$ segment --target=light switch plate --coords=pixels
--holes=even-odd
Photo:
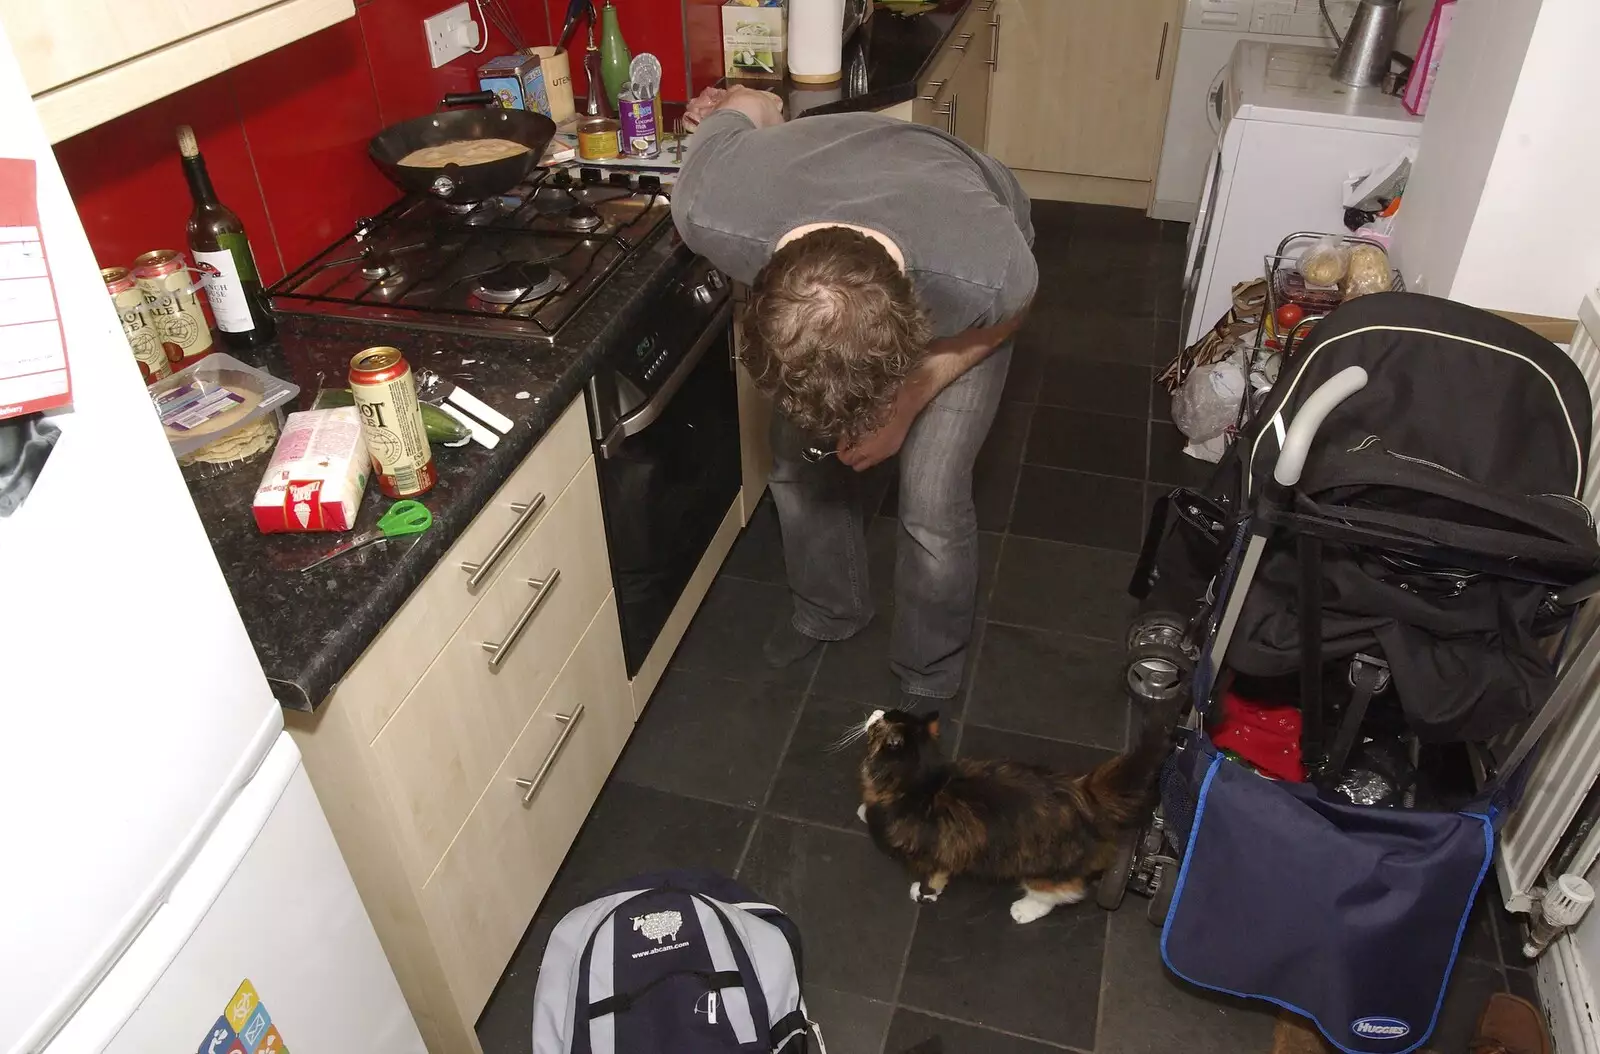
[[[468,3],[463,2],[447,10],[425,19],[423,23],[432,68],[438,68],[468,52],[475,46],[480,32]]]

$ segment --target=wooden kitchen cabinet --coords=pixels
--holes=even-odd
[[[995,0],[995,64],[989,108],[989,152],[1015,170],[1033,195],[1145,207],[1155,176],[1182,19],[1181,0]]]
[[[57,142],[354,15],[354,0],[0,0],[0,18],[51,142]]]
[[[974,0],[937,57],[917,85],[917,97],[909,106],[888,111],[919,123],[939,128],[957,136],[975,149],[987,150],[991,73],[995,56],[993,51],[997,0]]]
[[[623,655],[585,406],[580,397],[541,440],[314,714],[288,710],[284,715],[376,931],[432,1054],[481,1054],[473,1027],[631,731],[637,710]]]

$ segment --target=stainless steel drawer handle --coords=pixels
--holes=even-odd
[[[952,43],[949,45],[951,49],[964,52],[975,34],[969,32],[963,34],[959,43]]]
[[[520,614],[501,643],[480,642],[482,648],[491,654],[488,665],[491,670],[498,669],[535,615],[558,583],[560,575],[559,569],[553,568],[543,580],[528,579],[526,583],[537,591]]]
[[[998,72],[998,62],[1000,43],[1000,30],[1001,22],[999,14],[995,14],[989,23],[991,30],[991,45],[989,58],[985,60],[992,73]]]
[[[544,494],[539,493],[528,503],[511,503],[510,508],[518,517],[492,548],[484,560],[480,562],[463,561],[460,565],[461,569],[469,574],[469,589],[475,589],[488,575],[498,561],[503,556],[520,533],[539,513],[546,501]]]
[[[937,101],[947,81],[948,80],[937,80],[929,83],[927,87],[927,94],[918,96],[920,101]]]
[[[985,0],[985,2],[980,8],[980,13],[988,13],[993,10],[996,0]]]
[[[525,790],[522,800],[523,805],[530,804],[548,775],[568,740],[585,713],[585,705],[580,703],[571,715],[554,715],[555,720],[563,724],[563,728],[558,738],[535,775],[530,779],[519,778],[515,780],[516,786]]]

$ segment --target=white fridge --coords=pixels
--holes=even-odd
[[[25,224],[0,225],[0,327],[14,322],[36,284],[40,236],[70,364],[72,403],[39,432],[60,434],[20,507],[16,447],[0,442],[0,483],[11,500],[0,525],[0,1053],[141,1052],[422,1051],[424,1046],[299,760],[156,418],[8,43],[0,29],[0,159],[32,159],[37,180],[37,235]],[[0,347],[0,392],[19,376],[18,358]]]

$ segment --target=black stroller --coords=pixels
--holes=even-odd
[[[1323,320],[1284,366],[1268,400],[1239,436],[1205,491],[1175,491],[1155,508],[1131,589],[1142,611],[1128,633],[1130,694],[1156,707],[1186,702],[1177,748],[1163,769],[1160,806],[1145,832],[1128,839],[1098,889],[1101,906],[1115,908],[1128,887],[1149,896],[1169,968],[1200,985],[1276,1003],[1314,1019],[1332,1044],[1358,1054],[1402,1054],[1430,1034],[1471,904],[1492,858],[1495,829],[1516,798],[1516,773],[1554,716],[1548,707],[1564,636],[1600,569],[1600,543],[1583,495],[1592,417],[1588,387],[1576,366],[1556,347],[1509,321],[1450,301],[1396,292],[1354,299]],[[1273,745],[1289,762],[1269,765],[1219,746],[1222,722],[1259,699],[1292,734]],[[1460,759],[1463,787],[1418,775]],[[1501,752],[1465,749],[1499,739],[1517,744]]]

